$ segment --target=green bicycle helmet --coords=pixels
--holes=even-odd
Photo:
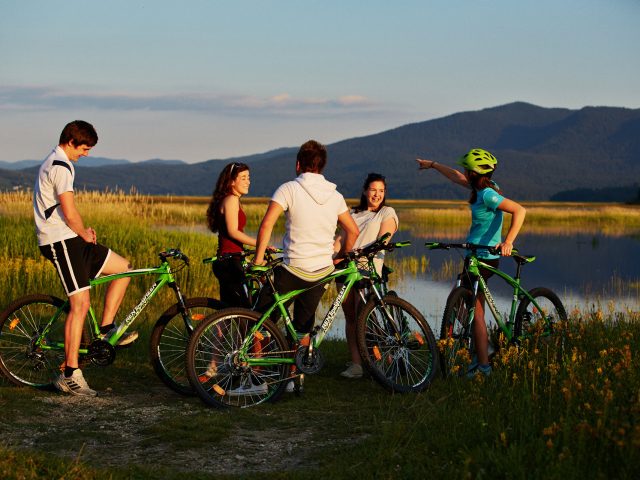
[[[476,148],[471,150],[459,159],[457,163],[467,170],[475,172],[482,175],[492,172],[496,168],[497,160],[491,153],[482,149]]]

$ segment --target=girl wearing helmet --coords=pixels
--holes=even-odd
[[[459,159],[457,163],[464,168],[464,173],[434,161],[417,158],[419,169],[434,169],[453,182],[472,190],[469,201],[472,214],[472,221],[466,242],[484,245],[494,245],[502,256],[509,256],[512,252],[514,242],[524,221],[526,210],[518,203],[505,197],[491,177],[497,165],[497,160],[490,152],[475,147]],[[487,375],[491,372],[488,355],[488,338],[484,314],[484,296],[478,292],[474,321],[474,338],[477,354],[477,370]],[[490,254],[487,250],[477,252],[477,256],[485,262],[497,267],[499,262],[499,256]],[[503,211],[512,215],[511,223],[504,240],[501,239]],[[482,278],[488,279],[491,273],[481,269]]]

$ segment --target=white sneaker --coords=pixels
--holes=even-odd
[[[361,364],[351,363],[348,367],[347,369],[340,373],[341,376],[354,379],[361,378],[363,374],[363,370]]]
[[[263,395],[268,393],[268,387],[266,383],[263,383],[256,385],[250,382],[247,384],[243,384],[235,389],[227,390],[226,393],[229,396],[259,395]]]
[[[65,377],[63,372],[55,381],[54,384],[60,391],[80,396],[96,396],[97,392],[89,387],[80,369],[76,369],[70,377]]]

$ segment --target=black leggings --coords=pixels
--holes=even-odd
[[[214,262],[212,268],[215,275],[219,282],[220,288],[220,298],[223,303],[230,307],[237,307],[252,308],[246,293],[244,284],[245,280],[245,275],[242,266],[242,261],[238,258],[228,258],[230,259],[221,260]]]

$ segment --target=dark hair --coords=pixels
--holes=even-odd
[[[225,166],[220,173],[207,210],[207,223],[210,230],[214,233],[218,232],[219,228],[218,223],[220,205],[223,199],[231,193],[231,184],[238,176],[241,172],[249,170],[249,166],[243,163],[234,162]]]
[[[297,156],[297,161],[301,172],[322,173],[327,161],[327,151],[325,146],[314,140],[309,140],[302,145],[299,150]]]
[[[493,171],[489,172],[485,174],[479,174],[473,171],[467,170],[469,173],[469,181],[472,187],[472,191],[469,199],[469,203],[472,204],[477,201],[477,192],[486,188],[491,188],[495,190],[499,193],[502,193],[496,184],[491,179]]]
[[[59,141],[59,145],[64,145],[70,142],[77,148],[84,144],[88,147],[92,147],[96,145],[98,141],[98,136],[96,131],[92,125],[85,121],[80,120],[76,120],[66,125],[61,133]]]
[[[378,211],[384,207],[386,203],[386,179],[383,175],[376,173],[369,173],[366,178],[363,185],[360,201],[358,205],[354,209],[355,213],[359,212],[364,211],[368,209],[368,203],[367,198],[365,193],[373,182],[379,181],[383,183],[385,187],[385,195],[379,207],[376,211]]]

